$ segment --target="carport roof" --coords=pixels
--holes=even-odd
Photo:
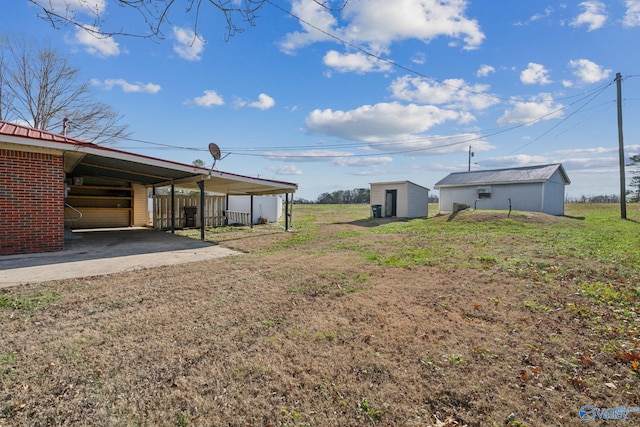
[[[562,164],[551,164],[549,165],[540,165],[506,169],[486,170],[467,172],[452,173],[447,176],[435,184],[434,188],[474,185],[508,184],[519,183],[544,182],[550,179],[555,172],[559,170],[565,185],[571,184]]]
[[[122,180],[149,186],[167,186],[173,184],[180,188],[198,190],[198,181],[205,181],[205,191],[236,195],[258,195],[292,193],[297,189],[297,184],[249,177],[175,162],[123,151],[90,143],[58,134],[2,121],[0,121],[0,143],[8,144],[15,149],[57,152],[63,154],[65,173],[80,176],[94,176]]]

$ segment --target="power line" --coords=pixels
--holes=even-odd
[[[603,87],[580,106],[573,112],[563,119],[541,134],[537,137],[513,151],[509,153],[509,155],[515,153],[539,140],[573,116],[583,109],[583,108],[595,99],[614,83],[613,80]]]
[[[450,84],[445,81],[429,76],[404,65],[398,63],[390,59],[379,56],[366,49],[318,27],[306,20],[276,4],[271,0],[266,0],[267,3],[309,27],[343,44],[377,60],[387,63],[395,67],[416,75],[438,84],[449,87],[453,89],[477,95],[504,101],[512,101],[518,97],[508,97],[476,91],[471,89]],[[581,96],[585,94],[576,94],[571,96],[556,98],[556,100],[563,100]],[[342,10],[346,5],[346,1],[341,9]],[[635,77],[638,75],[628,76]]]

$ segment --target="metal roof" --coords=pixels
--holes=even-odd
[[[540,182],[544,182],[550,179],[555,172],[559,170],[566,186],[571,183],[561,164],[550,164],[548,165],[540,165],[515,168],[491,170],[452,173],[436,183],[434,188],[474,185],[489,185]]]
[[[370,186],[376,185],[393,185],[410,184],[427,190],[431,190],[428,188],[420,185],[412,182],[413,181],[404,180],[406,181],[381,182],[370,183]]]
[[[180,188],[198,190],[197,181],[205,181],[205,191],[226,194],[251,195],[294,193],[298,186],[293,183],[255,178],[165,160],[123,151],[94,144],[57,134],[11,123],[0,121],[0,142],[18,150],[26,148],[56,152],[63,154],[65,173],[77,176],[91,176],[122,180],[149,186],[165,186],[173,184]]]

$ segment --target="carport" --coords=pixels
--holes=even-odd
[[[86,228],[147,225],[148,217],[148,192],[161,187],[171,188],[171,232],[176,229],[174,200],[176,189],[199,191],[202,203],[206,192],[225,196],[234,195],[262,195],[285,194],[285,228],[289,229],[289,195],[295,192],[298,184],[257,178],[194,166],[97,145],[62,135],[0,121],[0,171],[5,178],[0,195],[0,255],[59,251],[64,249],[64,228],[69,226],[67,216],[80,212],[74,219],[78,228]],[[201,238],[204,239],[205,219],[200,217]]]
[[[76,177],[89,178],[94,177],[138,184],[154,189],[168,186],[171,190],[171,230],[174,231],[176,227],[175,220],[176,216],[174,199],[176,189],[195,191],[200,192],[200,206],[204,206],[205,192],[226,195],[245,195],[252,196],[285,194],[285,230],[289,229],[289,194],[293,194],[297,188],[297,184],[251,177],[158,159],[107,148],[100,147],[100,152],[72,153],[65,153],[65,174],[73,181]],[[201,238],[204,239],[205,220],[204,209],[200,209],[200,220]]]

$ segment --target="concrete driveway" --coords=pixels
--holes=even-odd
[[[127,228],[123,229],[93,230],[67,232],[65,236],[65,250],[60,252],[20,255],[0,256],[0,288],[29,283],[37,283],[45,281],[93,276],[161,266],[194,262],[228,256],[241,253],[223,247],[170,233],[143,228]]]

